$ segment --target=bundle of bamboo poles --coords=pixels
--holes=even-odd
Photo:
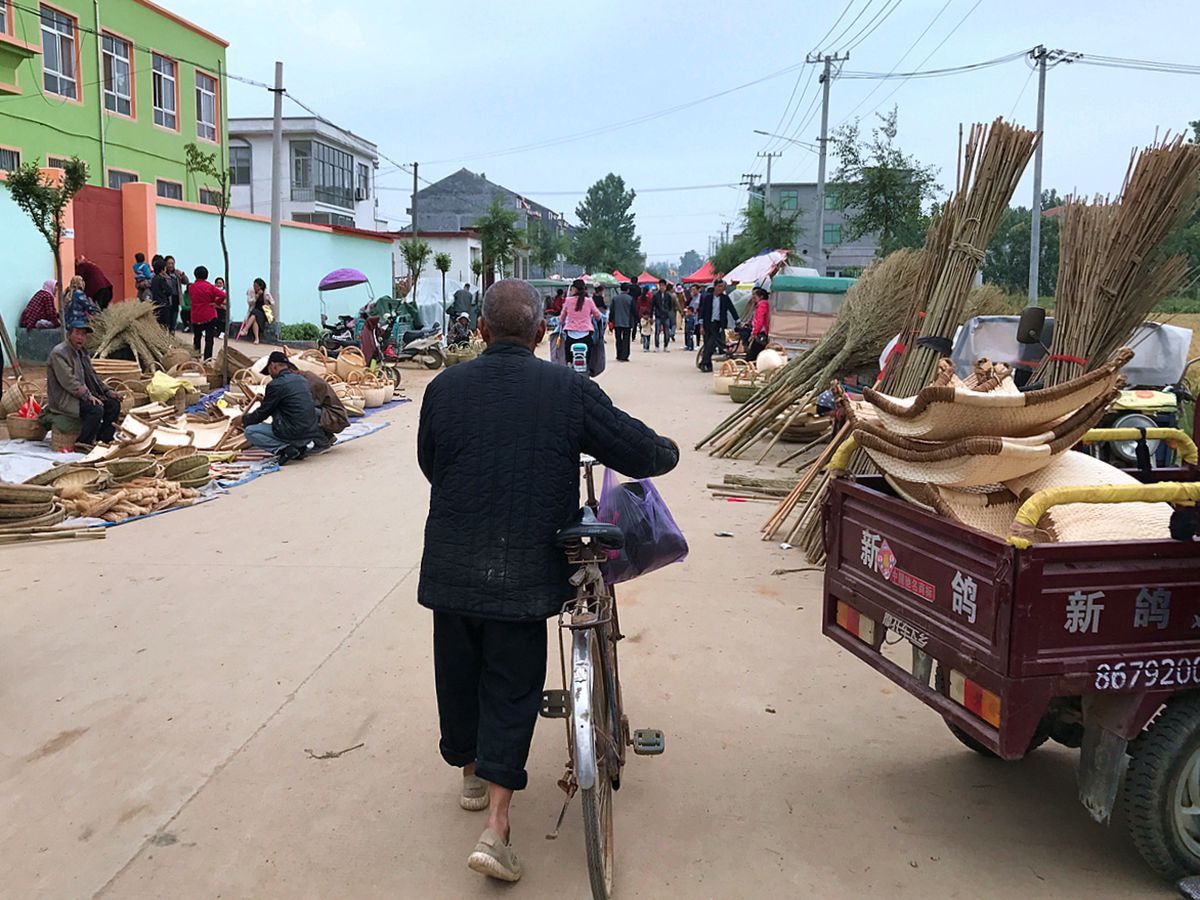
[[[895,334],[897,319],[903,312],[920,266],[920,251],[900,250],[870,266],[849,290],[833,326],[809,351],[791,360],[769,383],[719,425],[697,445],[697,449],[713,441],[711,454],[720,457],[737,457],[766,435],[774,434],[759,462],[783,435],[787,428],[828,385],[829,381],[873,363],[890,337]]]
[[[1155,143],[1132,158],[1120,196],[1114,201],[1098,197],[1092,202],[1070,197],[1064,204],[1060,235],[1060,267],[1056,290],[1055,325],[1050,356],[1038,375],[1049,385],[1060,384],[1098,366],[1128,341],[1159,301],[1179,285],[1187,273],[1186,256],[1169,257],[1161,251],[1162,242],[1196,211],[1200,199],[1200,146],[1174,138]]]
[[[881,376],[878,388],[892,395],[911,396],[932,380],[939,357],[936,351],[917,346],[920,337],[952,338],[971,313],[971,291],[988,245],[1039,140],[1038,134],[997,118],[989,127],[978,123],[971,127],[956,190],[929,228],[900,336],[902,345]],[[786,524],[795,508],[804,500],[798,520],[787,534],[787,542],[800,547],[812,564],[822,564],[825,555],[822,541],[821,508],[829,483],[823,467],[848,431],[844,427],[763,527],[764,539],[773,539]],[[851,470],[860,474],[870,470],[864,453],[856,453],[851,463]]]

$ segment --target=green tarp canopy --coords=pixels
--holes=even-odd
[[[837,294],[844,294],[857,279],[852,278],[778,275],[771,280],[771,293],[782,292]]]

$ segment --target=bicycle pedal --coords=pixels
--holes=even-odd
[[[548,690],[543,692],[540,716],[548,718],[567,718],[569,714],[569,693],[564,690]]]
[[[659,729],[638,729],[633,732],[632,742],[635,755],[661,755],[665,749],[665,734]]]

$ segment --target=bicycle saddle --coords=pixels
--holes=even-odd
[[[556,544],[560,547],[566,547],[585,538],[590,539],[603,548],[615,550],[623,548],[624,542],[623,532],[615,525],[599,521],[590,507],[584,505],[573,523],[559,530],[556,535]]]

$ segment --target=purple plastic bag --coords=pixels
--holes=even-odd
[[[603,565],[606,583],[613,584],[626,581],[687,558],[687,542],[660,494],[650,479],[619,483],[617,472],[606,468],[599,505],[599,520],[617,525],[625,535],[624,549],[610,552],[609,562]]]

